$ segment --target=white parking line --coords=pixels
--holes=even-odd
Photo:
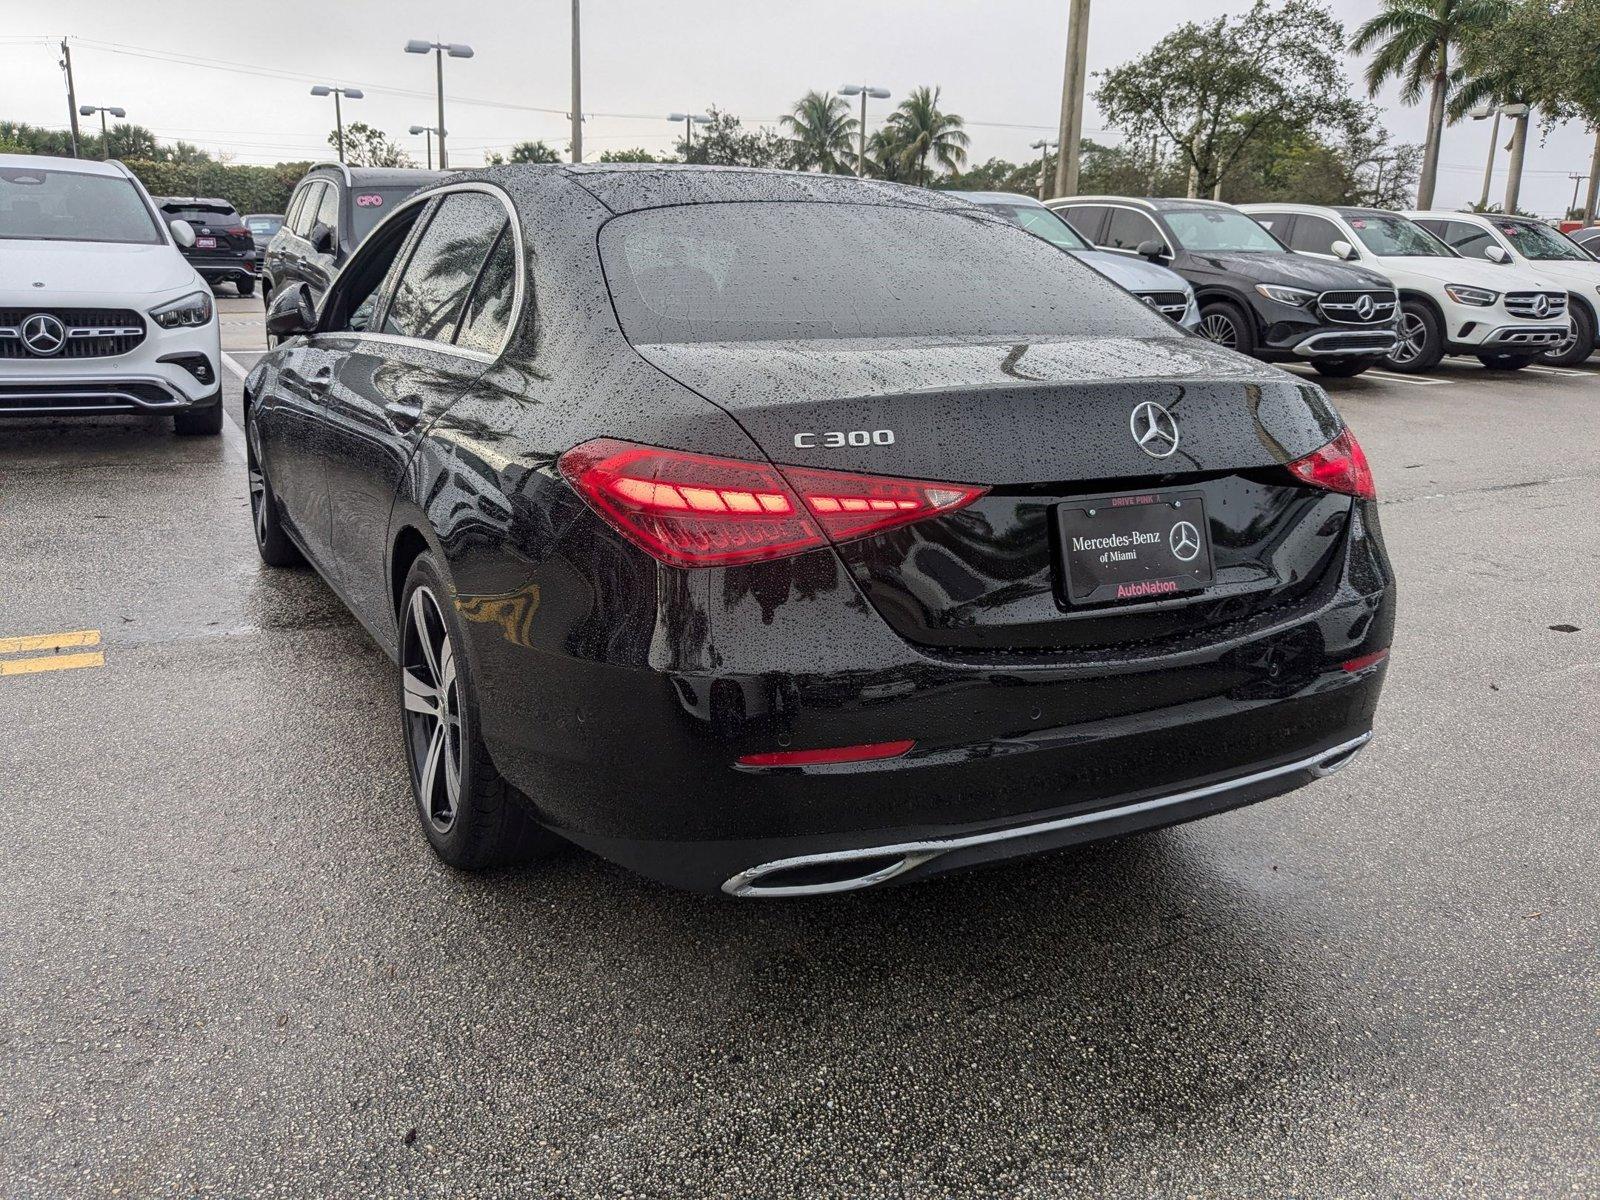
[[[1449,380],[1434,378],[1429,378],[1375,369],[1370,369],[1362,374],[1366,376],[1418,386],[1437,386],[1447,384]]]
[[[1575,378],[1594,377],[1597,372],[1542,365],[1531,365],[1522,369],[1526,372],[1561,377]]]
[[[223,352],[221,357],[225,366],[232,371],[242,383],[250,371],[227,353]]]

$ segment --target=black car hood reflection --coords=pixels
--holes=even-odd
[[[1191,267],[1244,276],[1265,283],[1302,288],[1314,291],[1365,289],[1393,290],[1392,281],[1363,268],[1324,261],[1292,253],[1242,253],[1189,251]]]

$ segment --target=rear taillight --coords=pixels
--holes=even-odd
[[[1376,499],[1375,482],[1366,458],[1354,435],[1347,428],[1334,440],[1310,454],[1287,464],[1287,469],[1301,481],[1316,487],[1369,500]]]
[[[657,559],[676,566],[719,566],[787,556],[949,512],[967,506],[986,492],[983,487],[791,467],[656,448],[610,439],[598,439],[568,450],[557,464],[565,479],[618,531]]]
[[[231,228],[226,231],[229,236],[247,238],[251,236],[248,228],[242,227]]]

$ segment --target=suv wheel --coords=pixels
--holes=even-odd
[[[216,403],[206,408],[185,410],[173,413],[174,431],[178,436],[215,436],[221,434],[223,423],[223,411],[220,398]]]
[[[1569,339],[1546,350],[1537,357],[1539,362],[1559,366],[1574,366],[1587,360],[1595,349],[1596,335],[1595,318],[1584,304],[1573,301],[1570,306],[1572,333]]]
[[[253,294],[255,287],[255,279],[241,279],[236,281],[237,294],[242,298],[248,297]]]
[[[1255,354],[1256,344],[1253,320],[1235,305],[1225,301],[1209,302],[1202,307],[1199,333],[1207,339],[1226,348],[1250,355]]]
[[[1380,356],[1368,356],[1334,359],[1315,359],[1312,363],[1315,370],[1324,377],[1339,378],[1351,378],[1359,375],[1375,366],[1382,360]]]
[[[1398,372],[1413,373],[1428,371],[1438,366],[1445,353],[1444,331],[1441,320],[1431,305],[1419,300],[1407,298],[1402,301],[1396,345],[1383,360],[1388,368]]]
[[[1530,365],[1535,359],[1536,355],[1516,354],[1481,354],[1477,356],[1485,368],[1502,371],[1513,371],[1520,370]]]

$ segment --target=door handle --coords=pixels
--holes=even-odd
[[[403,433],[410,431],[418,424],[422,416],[422,407],[419,401],[409,400],[407,401],[392,401],[385,404],[383,411],[391,426]]]

